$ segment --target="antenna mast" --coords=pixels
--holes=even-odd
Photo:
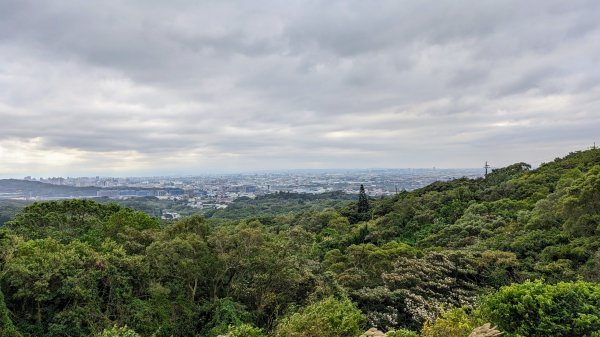
[[[486,160],[484,167],[485,171],[485,177],[487,177],[488,173],[488,168],[489,170],[490,166]]]

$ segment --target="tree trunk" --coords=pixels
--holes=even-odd
[[[194,278],[194,283],[193,287],[190,287],[192,292],[191,295],[191,300],[193,304],[195,301],[196,294],[197,290],[198,282],[198,278]]]
[[[41,327],[42,321],[41,312],[41,308],[40,301],[37,301],[36,304],[36,324]]]

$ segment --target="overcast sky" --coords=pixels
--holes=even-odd
[[[505,1],[395,1],[292,1],[174,1],[142,0],[138,1],[0,0],[0,177],[75,175],[150,175],[297,168],[435,167],[481,167],[486,160],[496,167],[522,161],[538,164],[600,142],[600,1]]]

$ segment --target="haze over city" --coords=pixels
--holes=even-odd
[[[349,1],[200,1],[105,1],[99,2],[2,0],[0,6],[0,178],[30,176],[124,176],[197,174],[208,172],[319,168],[482,167],[485,160],[498,167],[523,160],[535,165],[571,151],[584,149],[599,141],[600,72],[596,62],[600,57],[600,1],[381,1],[377,2]]]

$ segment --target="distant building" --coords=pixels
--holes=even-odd
[[[119,192],[119,196],[122,197],[131,197],[136,196],[136,191],[134,190],[120,190]]]
[[[177,219],[181,217],[179,213],[171,211],[163,211],[160,219],[171,220]]]
[[[175,196],[181,196],[185,193],[183,189],[179,188],[170,188],[166,190],[168,195]]]
[[[136,196],[141,197],[148,197],[155,196],[155,191],[151,190],[140,190],[136,191]]]

